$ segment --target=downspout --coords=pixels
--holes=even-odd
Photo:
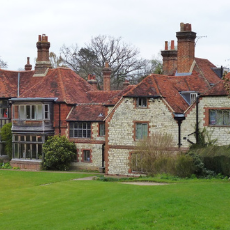
[[[59,105],[59,135],[61,135],[61,113],[60,102]]]
[[[18,86],[17,93],[17,97],[19,97],[20,93],[20,72],[18,72]]]
[[[104,152],[105,144],[103,144],[102,147],[102,168],[104,168]]]
[[[198,106],[199,102],[199,95],[197,95],[196,100],[196,132],[195,130],[196,136],[196,144],[199,144],[199,118],[198,114],[199,110]]]

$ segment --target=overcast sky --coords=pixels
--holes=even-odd
[[[59,55],[61,45],[70,46],[77,43],[80,48],[89,42],[92,37],[99,35],[109,35],[115,37],[122,37],[123,42],[131,44],[140,50],[140,56],[147,59],[156,58],[162,49],[164,49],[164,41],[176,40],[176,32],[180,30],[180,22],[188,23],[192,23],[192,30],[197,33],[198,38],[195,53],[196,57],[204,58],[208,59],[217,66],[221,65],[230,67],[230,19],[229,15],[230,7],[230,0],[195,0],[191,1],[177,0],[90,0],[41,0],[37,1],[29,0],[8,0],[6,1],[1,1],[0,26],[0,58],[8,63],[8,70],[16,70],[23,69],[26,63],[27,57],[30,57],[34,70],[34,61],[37,55],[36,43],[38,39],[38,35],[46,34],[51,45],[50,50]]]

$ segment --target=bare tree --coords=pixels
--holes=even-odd
[[[0,68],[7,68],[7,63],[2,60],[1,58],[0,60]]]
[[[49,59],[51,63],[52,68],[63,67],[67,66],[63,64],[63,61],[60,55],[59,58],[54,52],[50,52],[49,57]]]
[[[121,85],[125,78],[131,78],[146,68],[147,61],[139,57],[140,52],[133,46],[122,42],[121,38],[116,38],[108,36],[101,35],[91,39],[90,43],[85,46],[79,50],[77,46],[67,47],[64,45],[61,49],[61,56],[64,63],[73,69],[77,73],[85,79],[89,74],[95,74],[100,85],[102,82],[102,70],[107,60],[112,70],[111,80],[112,88],[117,90]]]

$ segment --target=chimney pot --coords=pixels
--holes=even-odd
[[[174,44],[174,40],[171,40],[171,50],[174,50],[175,48]]]
[[[181,22],[180,25],[180,31],[183,32],[184,30],[184,23]]]
[[[165,50],[168,50],[168,41],[165,41]]]
[[[38,41],[41,41],[41,35],[38,36]]]

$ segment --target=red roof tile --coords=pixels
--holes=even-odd
[[[217,67],[208,60],[207,59],[195,58],[196,63],[198,68],[195,68],[195,70],[202,74],[204,77],[209,83],[210,84],[216,84],[220,79],[212,69],[212,68]]]
[[[17,97],[18,93],[18,73],[20,73],[19,90],[19,94],[21,94],[26,90],[33,84],[35,84],[41,79],[39,78],[33,79],[32,77],[34,73],[34,71],[11,71],[0,69],[0,97],[10,98],[13,97]]]
[[[66,68],[58,68],[56,69],[50,69],[45,77],[42,77],[40,81],[36,84],[31,86],[27,91],[23,93],[20,97],[26,98],[29,97],[45,97],[58,98],[58,102],[65,102],[68,104],[85,103],[89,103],[90,101],[88,97],[86,92],[93,89],[91,85],[86,81],[70,69]]]
[[[67,118],[68,121],[103,121],[105,117],[105,107],[101,104],[80,104],[75,106]]]

